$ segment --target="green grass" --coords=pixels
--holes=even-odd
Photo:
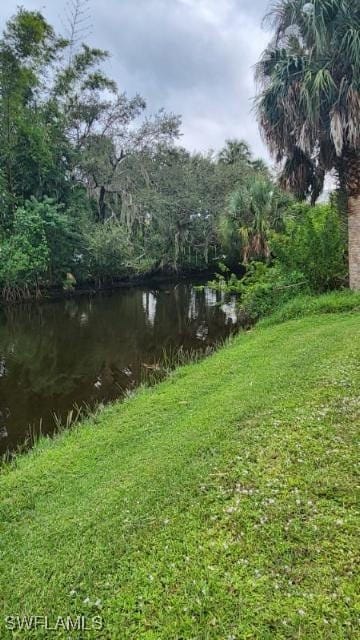
[[[360,310],[360,293],[349,290],[333,291],[319,296],[313,295],[300,295],[296,296],[281,306],[268,317],[261,320],[261,326],[268,326],[280,323],[289,320],[315,314],[321,314],[345,312],[354,312],[358,313]]]
[[[359,313],[341,313],[307,317],[274,326],[258,327],[236,339],[203,362],[181,368],[155,388],[139,391],[136,397],[104,410],[99,417],[57,437],[54,441],[41,440],[33,452],[19,457],[14,468],[8,467],[0,478],[0,533],[2,618],[0,622],[0,638],[56,638],[200,640],[354,639],[359,631],[357,564],[358,540],[356,501],[358,452],[356,448],[360,415],[360,330]],[[49,633],[40,629],[13,633],[5,629],[4,615],[47,615],[51,620],[68,615],[103,616],[103,630]]]

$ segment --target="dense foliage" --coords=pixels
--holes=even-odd
[[[101,64],[109,54],[57,36],[41,13],[20,9],[7,24],[0,42],[0,286],[4,296],[11,300],[36,294],[53,285],[70,290],[78,284],[91,281],[98,286],[121,278],[160,270],[177,271],[212,269],[224,251],[219,221],[225,210],[229,196],[252,176],[270,180],[264,163],[253,159],[247,143],[236,140],[228,141],[220,153],[192,154],[175,144],[180,132],[180,117],[163,111],[147,116],[145,100],[138,95],[132,98],[118,91],[116,84],[102,72]],[[228,259],[240,260],[239,248]]]
[[[222,272],[212,284],[214,288],[240,293],[241,308],[245,318],[251,321],[268,314],[301,293],[305,294],[322,293],[346,285],[346,273],[345,236],[343,220],[336,206],[332,204],[312,206],[304,204],[293,204],[287,211],[282,221],[282,229],[277,231],[270,229],[266,235],[267,261],[251,261],[244,278],[240,280],[230,272],[227,267],[223,267]]]
[[[242,264],[248,270],[244,284],[221,276],[219,286],[228,286],[241,292],[244,306],[251,317],[257,317],[298,287],[311,291],[325,291],[344,282],[345,228],[335,206],[296,205],[292,197],[278,187],[264,162],[253,158],[247,142],[229,139],[219,153],[191,153],[177,144],[180,133],[181,117],[161,111],[148,116],[144,99],[139,94],[129,99],[101,69],[108,53],[57,36],[41,13],[20,9],[7,24],[0,42],[0,288],[4,297],[10,300],[36,295],[53,286],[69,291],[84,283],[103,286],[124,278],[160,272],[172,273],[216,270],[220,261],[230,273]],[[279,100],[281,88],[269,83],[260,99],[259,108],[264,129],[272,116],[269,104]],[[272,64],[272,49],[268,49],[258,69],[274,83],[280,67]],[[279,45],[289,54],[295,35],[284,35],[279,25],[278,42],[273,52],[277,60]],[[301,28],[312,33],[307,18],[302,17]],[[288,141],[297,153],[298,143],[291,135]],[[295,0],[291,16],[298,17]],[[285,10],[289,4],[284,1],[278,5]],[[298,196],[312,191],[309,185]],[[284,14],[281,25],[291,19]],[[321,167],[317,160],[312,169]]]
[[[348,203],[349,221],[349,257],[350,287],[360,289],[360,4],[351,0],[275,0],[267,19],[275,32],[257,67],[257,77],[260,87],[257,104],[259,122],[270,150],[282,165],[282,183],[302,199],[311,194],[314,203],[322,190],[326,171],[334,170]]]

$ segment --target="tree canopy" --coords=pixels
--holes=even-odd
[[[299,197],[306,198],[310,193],[314,202],[321,192],[326,171],[336,170],[341,186],[346,190],[349,200],[349,229],[350,275],[351,287],[360,288],[360,5],[352,0],[326,0],[322,2],[298,0],[277,0],[266,19],[273,30],[274,34],[257,67],[257,78],[260,88],[257,103],[258,118],[265,139],[271,151],[279,162],[283,162],[282,184],[292,190]]]
[[[263,161],[254,159],[246,142],[241,140],[227,141],[219,153],[190,153],[178,144],[181,128],[181,116],[161,110],[151,114],[142,95],[128,97],[102,69],[109,53],[76,41],[77,24],[73,23],[68,39],[57,35],[40,12],[21,9],[8,21],[0,41],[0,242],[0,285],[7,298],[40,293],[42,288],[54,285],[69,289],[77,283],[92,281],[99,284],[118,278],[161,270],[174,271],[214,269],[219,255],[223,253],[219,221],[225,210],[231,193],[251,175],[269,175]],[[238,250],[235,260],[242,259]]]

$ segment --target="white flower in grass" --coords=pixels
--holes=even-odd
[[[306,612],[302,609],[301,608],[298,610],[298,614],[301,616],[305,616]]]
[[[236,510],[236,507],[235,507],[229,506],[231,507],[226,508],[225,512],[230,514],[236,512],[237,508]]]
[[[88,597],[86,597],[83,601],[84,604],[89,605],[91,604],[90,598]]]
[[[72,597],[74,597],[76,595],[76,591],[77,590],[73,589],[71,590],[69,595]]]

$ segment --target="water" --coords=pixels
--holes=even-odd
[[[0,308],[0,454],[24,443],[29,431],[38,432],[40,423],[42,433],[52,433],[55,428],[54,414],[64,420],[73,406],[86,404],[92,407],[121,397],[127,389],[131,389],[144,379],[144,374],[155,363],[161,362],[165,350],[173,352],[182,346],[186,350],[203,350],[228,336],[238,327],[234,298],[225,300],[223,296],[208,289],[199,291],[190,284],[180,284],[152,288],[136,288],[118,291],[109,295],[100,295],[90,298],[75,298],[57,302]]]

